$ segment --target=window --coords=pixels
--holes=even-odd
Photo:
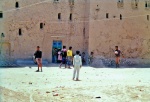
[[[19,8],[19,3],[17,1],[15,6],[17,7],[15,8]]]
[[[149,22],[149,15],[147,15],[147,19]]]
[[[19,30],[19,36],[23,35],[22,34],[22,30],[20,28]]]
[[[6,36],[4,34],[4,33],[1,33],[1,38]]]
[[[106,18],[109,18],[109,13],[106,13]]]
[[[147,1],[145,4],[145,8],[147,8]]]
[[[61,13],[58,13],[58,19],[61,20]]]
[[[72,21],[72,14],[71,12],[69,19],[70,17],[70,21]]]
[[[74,0],[69,0],[69,4],[72,5],[74,5]]]
[[[83,34],[85,38],[85,28],[83,28]]]
[[[3,14],[1,10],[0,13],[0,18],[3,18]]]
[[[59,0],[54,0],[54,2],[59,2]]]
[[[43,29],[43,23],[40,23],[40,29]]]
[[[145,7],[146,9],[150,8],[150,0],[146,0],[145,3]]]
[[[138,8],[138,4],[139,0],[131,0],[131,3],[132,9],[137,9]]]
[[[97,11],[101,10],[100,9],[98,4],[95,10]]]
[[[118,8],[122,8],[124,5],[124,4],[123,0],[118,0],[117,4]]]
[[[120,13],[120,20],[122,20],[122,15]]]

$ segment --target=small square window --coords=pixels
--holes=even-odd
[[[20,28],[19,30],[19,36],[23,35],[22,34],[22,30]]]
[[[132,9],[138,9],[138,6],[139,0],[131,0],[131,3]]]
[[[3,18],[3,14],[1,10],[0,13],[0,18]]]
[[[109,18],[109,13],[106,13],[106,18]]]
[[[58,13],[58,19],[61,20],[61,13]]]
[[[147,1],[145,4],[145,8],[149,7],[148,6]]]
[[[122,20],[122,15],[120,13],[120,20]]]
[[[6,36],[4,34],[4,33],[1,33],[1,38]]]
[[[60,0],[54,0],[54,2],[58,2]]]
[[[85,28],[83,28],[83,34],[85,38]]]
[[[40,29],[43,29],[43,23],[40,23]]]
[[[19,3],[17,1],[15,6],[17,7],[15,8],[19,8]]]
[[[124,4],[123,0],[118,0],[117,4],[118,8],[123,8]]]
[[[145,8],[148,9],[150,8],[150,0],[146,0],[145,3]]]
[[[72,12],[70,15],[70,21],[72,21]]]
[[[147,19],[149,22],[149,15],[147,15]]]

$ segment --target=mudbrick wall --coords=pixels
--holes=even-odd
[[[101,0],[101,3],[95,0],[91,3],[90,10],[90,20],[91,20],[89,29],[89,52],[93,51],[95,56],[96,57],[101,55],[100,59],[109,59],[110,61],[107,61],[103,60],[103,65],[105,62],[106,66],[111,64],[111,58],[115,58],[114,53],[115,46],[119,46],[119,48],[122,52],[124,55],[124,61],[122,58],[122,63],[125,63],[129,65],[132,65],[140,63],[140,62],[148,62],[150,57],[150,19],[149,21],[150,10],[147,8],[145,8],[145,1],[139,0],[137,8],[133,8],[132,2],[130,0],[124,1],[124,4],[122,8],[117,7],[117,2],[114,1],[116,0],[109,1],[105,1]],[[101,62],[95,60],[95,64],[99,62]],[[130,64],[127,61],[128,58],[129,60]],[[135,63],[133,64],[131,64],[131,63]]]
[[[6,36],[1,38],[1,52],[4,53],[0,55],[1,57],[1,61],[5,59],[6,60],[31,59],[37,45],[41,46],[43,53],[43,58],[51,62],[52,58],[52,44],[54,40],[62,41],[62,44],[67,46],[67,48],[72,45],[74,53],[77,49],[78,50],[86,52],[86,55],[92,51],[93,51],[95,57],[101,56],[100,59],[109,59],[114,58],[114,53],[112,49],[117,45],[123,53],[126,59],[140,59],[149,60],[150,56],[150,13],[150,7],[145,7],[145,0],[136,0],[137,2],[133,0],[124,0],[121,3],[116,0],[75,0],[74,4],[70,4],[68,0],[58,0],[58,2],[54,0],[10,0],[8,1],[4,0],[0,0],[0,12],[3,11],[3,18],[0,18],[0,35],[2,32]],[[70,14],[72,14],[72,20],[70,20]],[[18,1],[18,8],[16,8],[16,4]],[[42,23],[43,27],[39,28]],[[59,13],[61,13],[59,18],[58,15]]]
[[[88,13],[90,12],[84,12],[89,9],[88,8],[89,3],[85,3],[88,1],[76,2],[74,4],[70,4],[69,0],[62,0],[58,1],[50,0],[21,0],[15,1],[17,0],[11,0],[7,1],[5,0],[1,0],[0,2],[1,10],[3,13],[3,18],[0,18],[1,22],[0,27],[0,32],[5,34],[5,37],[1,38],[3,39],[2,43],[8,43],[10,44],[9,49],[8,48],[10,54],[1,54],[1,56],[4,56],[1,60],[2,61],[4,61],[4,57],[7,60],[31,59],[36,49],[36,46],[40,46],[42,51],[43,51],[43,59],[47,59],[50,63],[52,59],[52,45],[53,41],[62,41],[62,45],[66,45],[67,47],[71,46],[73,47],[73,51],[79,50],[82,52],[87,52],[88,44],[88,30],[84,30],[89,28],[88,27],[88,22],[83,22],[88,19]],[[6,51],[6,50],[3,45],[1,49],[1,50]],[[18,3],[19,8],[16,8],[16,3]],[[72,14],[72,16],[70,19],[70,14]],[[40,26],[41,25],[44,27],[40,28]],[[58,17],[58,16],[60,12],[60,17]]]

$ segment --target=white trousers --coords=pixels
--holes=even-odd
[[[75,76],[76,76],[76,79],[79,79],[79,76],[80,66],[74,66],[73,77],[74,80]],[[77,74],[78,75],[76,75],[76,74]]]

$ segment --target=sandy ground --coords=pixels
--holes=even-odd
[[[72,78],[73,73],[73,69],[60,69],[57,67],[45,67],[43,68],[43,72],[36,72],[34,71],[38,68],[34,67],[30,68],[29,67],[26,67],[22,68],[1,68],[0,71],[0,102],[150,102],[150,68],[137,68],[123,68],[118,69],[114,68],[97,68],[97,69],[89,67],[83,67],[80,72],[80,77],[81,81],[73,81]]]

